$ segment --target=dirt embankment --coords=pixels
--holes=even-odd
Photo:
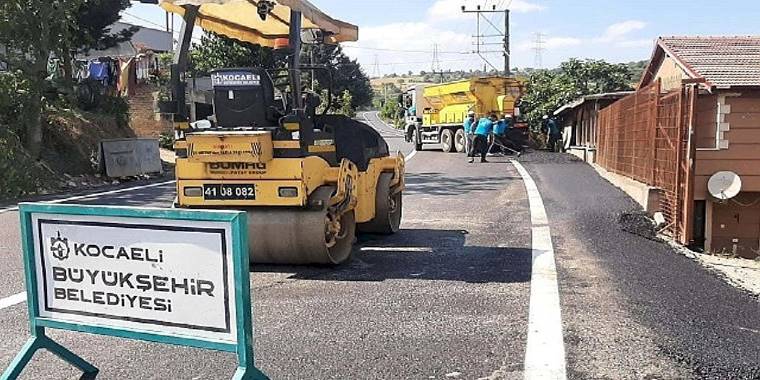
[[[100,140],[134,137],[134,133],[126,126],[121,125],[114,116],[74,111],[59,111],[48,115],[43,140],[42,159],[54,172],[71,176],[92,175],[97,174],[98,151]]]
[[[47,110],[43,125],[43,141],[41,149],[41,160],[37,161],[32,158],[23,147],[17,136],[4,127],[0,125],[0,200],[18,199],[30,195],[69,191],[100,186],[113,183],[113,180],[101,176],[98,172],[98,160],[99,144],[101,140],[134,137],[134,133],[124,120],[112,115],[69,110]]]

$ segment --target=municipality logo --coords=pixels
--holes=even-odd
[[[61,261],[68,259],[70,253],[70,249],[68,239],[61,236],[60,231],[57,232],[57,237],[51,237],[50,251],[55,258]]]

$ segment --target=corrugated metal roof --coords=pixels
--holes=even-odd
[[[135,57],[138,53],[138,51],[130,40],[125,42],[122,42],[110,48],[103,50],[91,50],[86,53],[77,54],[76,58],[82,60],[88,60],[97,59],[102,57],[119,58],[128,58]]]
[[[703,78],[712,85],[719,87],[744,86],[760,86],[760,36],[703,37],[661,37],[657,43],[669,54],[678,60],[698,77]]]
[[[134,26],[139,28],[136,33],[132,36],[131,42],[136,46],[147,48],[155,52],[168,52],[173,50],[173,41],[172,34],[169,32],[121,22],[116,22],[110,27],[111,33],[117,33]]]
[[[617,100],[615,99],[620,99],[634,93],[634,91],[619,91],[621,92],[616,92],[596,94],[589,95],[582,97],[564,105],[553,113],[556,117],[565,112],[576,108],[580,106],[589,101],[597,100],[610,99]]]

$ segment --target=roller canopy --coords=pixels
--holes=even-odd
[[[330,44],[358,40],[358,27],[354,25],[329,17],[309,2],[305,0],[276,0],[274,8],[264,22],[257,13],[257,1],[253,0],[162,0],[160,4],[162,8],[172,13],[183,16],[185,11],[183,5],[193,5],[200,6],[199,14],[196,23],[202,29],[242,41],[273,47],[276,38],[288,38],[289,32],[290,9],[301,11],[303,16],[302,28],[318,28],[328,32],[325,41]]]

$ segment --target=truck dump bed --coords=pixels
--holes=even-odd
[[[424,89],[423,96],[430,106],[424,109],[423,120],[423,126],[455,124],[462,124],[468,112],[473,110],[479,118],[492,112],[501,113],[513,113],[516,103],[523,92],[524,82],[519,79],[493,76],[489,77],[473,78],[444,84],[428,86]]]

